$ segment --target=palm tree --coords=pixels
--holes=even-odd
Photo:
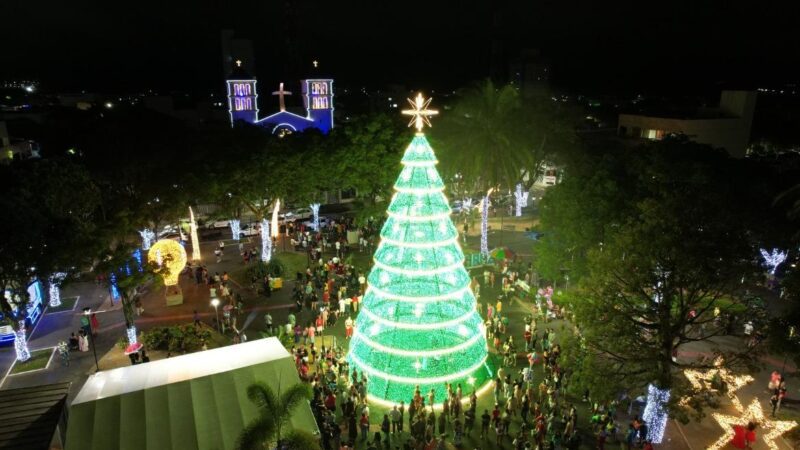
[[[283,435],[282,430],[292,415],[293,409],[303,402],[311,399],[311,391],[307,385],[299,383],[290,387],[279,396],[275,394],[271,387],[265,383],[260,381],[252,384],[247,388],[247,396],[258,408],[259,415],[242,430],[237,442],[237,450],[263,450],[267,448],[272,448],[279,443],[285,448],[292,450],[311,449],[319,449],[319,442],[309,433],[302,430],[293,430]]]

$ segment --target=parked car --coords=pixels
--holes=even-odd
[[[455,200],[451,202],[451,209],[454,214],[459,214],[466,211],[463,205],[463,200]],[[478,198],[477,201],[473,199],[473,202],[470,209],[475,209],[479,208],[480,202],[480,198]]]
[[[168,238],[168,235],[179,234],[179,230],[177,225],[171,224],[166,224],[157,234],[157,238],[160,239]]]
[[[304,220],[313,217],[313,211],[308,207],[291,210],[279,215],[280,219],[287,221]]]
[[[245,236],[253,236],[260,235],[261,227],[260,223],[250,223],[240,227],[240,236],[244,237]]]
[[[334,221],[330,218],[325,216],[321,216],[320,215],[319,220],[320,227],[325,227]],[[313,226],[313,218],[309,218],[309,219],[302,222],[304,226],[308,228]]]
[[[219,228],[226,228],[230,226],[229,221],[230,220],[214,220],[216,221],[211,221],[206,224],[206,228],[210,228],[214,229]]]

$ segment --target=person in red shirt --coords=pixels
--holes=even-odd
[[[733,427],[734,431],[734,436],[731,443],[734,447],[741,449],[748,449],[752,448],[752,444],[756,439],[756,432],[755,434],[756,424],[753,422],[749,422],[746,427],[741,425],[736,425]]]

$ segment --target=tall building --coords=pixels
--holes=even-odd
[[[618,122],[618,135],[625,137],[659,140],[668,135],[673,134],[683,135],[696,142],[710,145],[716,148],[724,148],[732,157],[744,157],[749,143],[756,100],[756,91],[731,91],[722,91],[719,106],[715,108],[702,108],[691,114],[676,115],[650,114],[620,114]]]

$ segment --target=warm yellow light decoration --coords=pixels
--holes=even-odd
[[[746,426],[748,422],[755,422],[764,433],[763,438],[764,443],[772,450],[777,450],[780,448],[775,441],[784,433],[799,425],[794,421],[769,420],[765,415],[762,407],[757,398],[754,398],[747,408],[739,408],[739,412],[743,414],[739,417],[718,413],[712,413],[713,417],[725,431],[723,435],[707,449],[710,450],[718,450],[726,446],[733,439],[733,426],[737,425]]]
[[[438,110],[427,109],[432,100],[431,98],[427,99],[424,98],[420,92],[415,99],[407,99],[413,109],[403,110],[401,114],[413,116],[408,126],[414,126],[420,133],[425,125],[431,128],[429,117],[438,114]]]
[[[718,357],[714,363],[716,368],[705,371],[691,370],[685,370],[684,374],[688,380],[696,390],[714,390],[709,384],[704,381],[712,378],[715,372],[719,375],[721,379],[727,386],[727,396],[739,412],[743,409],[741,403],[735,393],[738,389],[755,380],[751,375],[732,375],[729,370],[723,367],[724,361],[722,357]],[[684,397],[679,403],[685,406],[689,402],[689,397]]]
[[[280,201],[278,198],[275,202],[275,204],[272,215],[271,232],[271,237],[277,237],[279,234],[279,226],[278,215],[280,207]]]
[[[153,262],[160,266],[163,264],[167,264],[168,273],[163,274],[165,285],[170,286],[177,285],[180,273],[185,267],[187,260],[187,256],[185,250],[182,245],[175,241],[170,239],[162,239],[153,244],[148,253],[148,261]]]
[[[709,450],[718,450],[726,446],[733,437],[733,426],[737,425],[746,426],[749,421],[758,423],[760,429],[764,430],[763,440],[770,449],[779,450],[779,446],[775,442],[782,434],[797,426],[797,422],[773,420],[767,419],[757,398],[753,400],[746,409],[735,393],[742,387],[755,380],[751,375],[732,375],[728,369],[723,367],[724,361],[722,357],[718,357],[714,362],[715,368],[704,371],[692,370],[685,370],[684,374],[695,389],[712,391],[714,390],[707,381],[716,373],[727,386],[727,395],[739,416],[734,416],[718,413],[711,414],[725,431],[719,439],[706,449]],[[684,397],[679,403],[684,406],[688,404],[689,397]]]
[[[191,207],[189,207],[190,217],[190,234],[192,245],[192,260],[195,261],[200,262],[202,258],[198,234],[197,223]]]

